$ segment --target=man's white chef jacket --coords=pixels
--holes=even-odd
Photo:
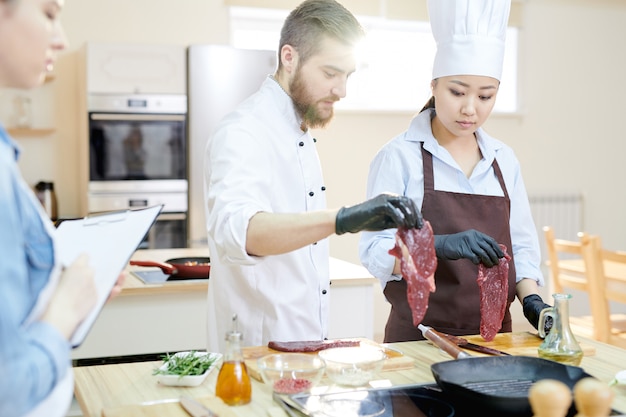
[[[259,257],[249,256],[246,252],[246,233],[250,218],[258,212],[295,213],[326,209],[325,190],[320,163],[314,140],[309,133],[301,131],[301,120],[295,112],[291,99],[272,77],[268,77],[258,91],[222,120],[206,147],[204,174],[205,206],[211,262],[211,271],[208,288],[208,347],[210,351],[225,352],[225,335],[232,328],[232,314],[238,314],[238,330],[243,333],[243,345],[265,345],[268,341],[319,340],[327,336],[329,303],[329,251],[327,239],[282,255]]]

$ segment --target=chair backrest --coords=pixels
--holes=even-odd
[[[547,226],[543,228],[546,241],[546,247],[548,255],[547,265],[549,266],[555,293],[563,293],[565,287],[587,292],[588,290],[588,284],[583,257],[582,246],[581,241],[572,241],[555,238],[554,232],[551,227]],[[563,254],[574,255],[566,258],[570,260],[574,259],[581,261],[577,263],[562,264],[561,262],[564,258]]]
[[[599,236],[593,236],[585,234],[579,234],[581,242],[588,284],[588,288],[589,302],[593,320],[593,333],[594,339],[608,343],[611,336],[611,324],[609,304],[606,298],[606,291],[603,252],[601,240]]]
[[[604,286],[606,299],[626,304],[626,252],[609,250],[601,248],[601,253],[603,261],[604,277]]]
[[[626,346],[626,338],[624,337],[623,318],[613,320],[609,301],[617,302],[626,304],[626,252],[620,251],[615,251],[604,249],[601,244],[595,249],[596,257],[601,259],[599,278],[594,286],[600,289],[597,302],[601,305],[598,318],[594,318],[594,326],[598,328],[599,336],[599,340],[608,343]],[[619,329],[617,335],[613,334],[613,328]]]
[[[604,321],[604,317],[608,317],[608,305],[604,296],[602,288],[603,275],[600,237],[582,232],[578,232],[578,241],[573,241],[555,238],[553,229],[549,227],[543,227],[548,257],[548,264],[555,292],[560,293],[566,292],[564,288],[575,289],[587,293],[594,324],[593,337],[597,340],[607,340],[610,328],[602,324],[596,326],[596,319]]]

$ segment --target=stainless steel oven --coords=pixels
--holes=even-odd
[[[92,94],[88,96],[89,162],[88,207],[89,213],[164,204],[162,212],[143,243],[141,248],[167,248],[187,246],[188,214],[188,148],[186,131],[187,127],[187,95],[157,95],[153,94],[137,95]]]

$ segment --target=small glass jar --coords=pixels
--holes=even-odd
[[[546,337],[538,349],[538,356],[542,358],[560,362],[565,364],[578,366],[581,362],[583,357],[583,352],[570,327],[569,320],[569,300],[573,297],[569,294],[558,294],[553,294],[554,300],[554,307],[544,309],[540,314],[538,327],[541,337]],[[544,331],[545,319],[550,315],[553,319],[553,324],[547,336]]]

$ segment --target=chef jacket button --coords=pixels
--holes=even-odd
[[[325,191],[326,189],[325,185],[324,187],[323,185],[321,188],[322,191]]]
[[[310,191],[309,194],[309,196],[313,197],[314,196],[314,192],[312,191]]]
[[[323,296],[324,295],[327,294],[327,290],[325,289],[323,290],[322,291]]]
[[[302,140],[300,143],[299,141],[299,146],[302,147],[304,146],[304,142]]]
[[[316,143],[317,141],[317,139],[315,138],[313,138],[313,142]]]
[[[318,242],[314,242],[313,245],[317,245]]]

